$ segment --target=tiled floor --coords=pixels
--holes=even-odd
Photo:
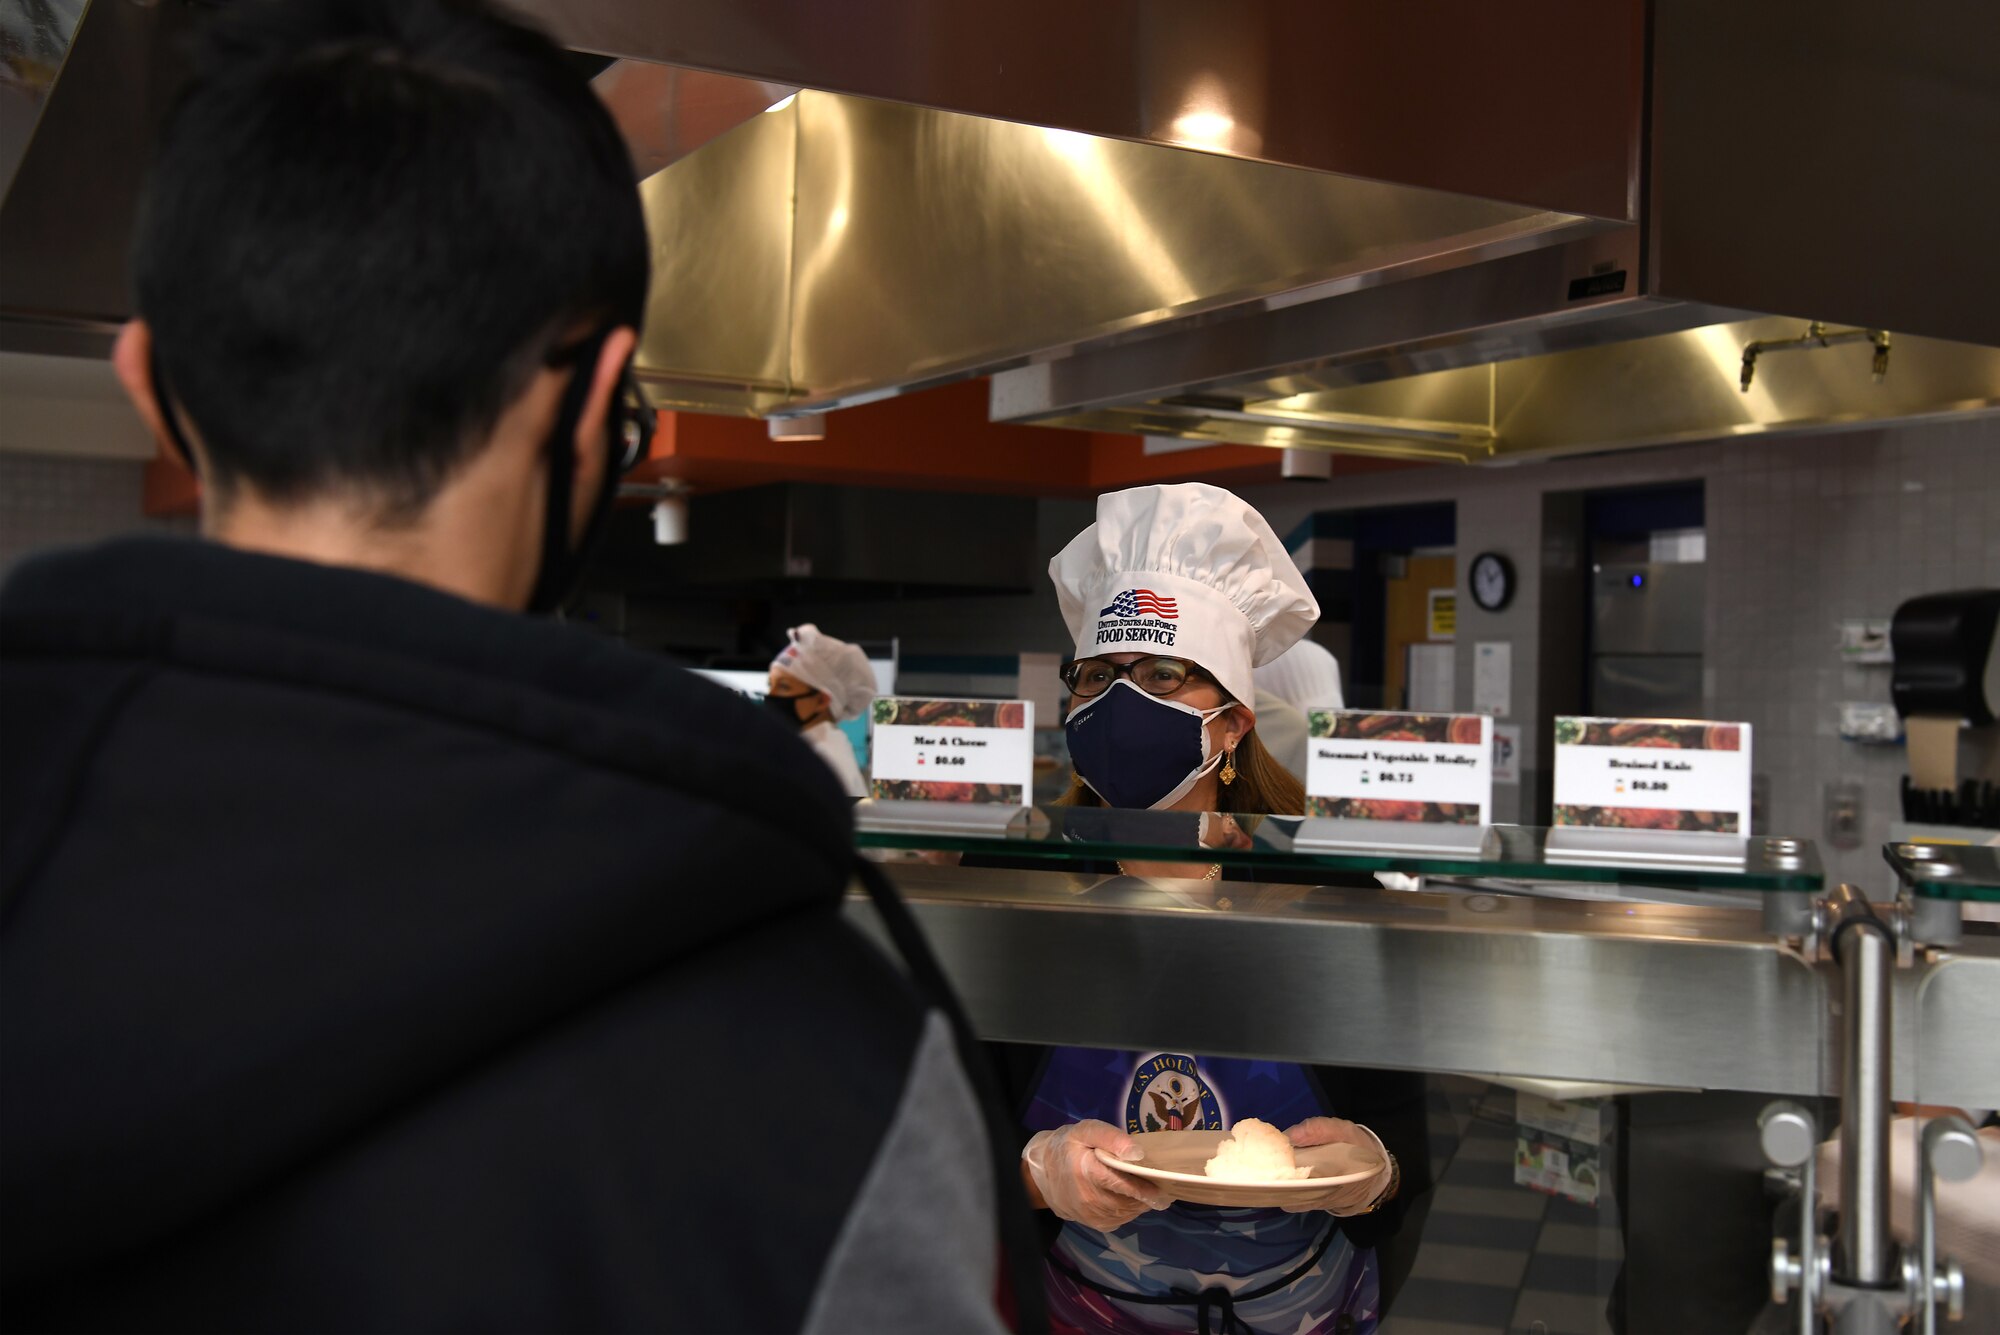
[[[1424,1226],[1417,1261],[1381,1330],[1386,1335],[1610,1335],[1604,1308],[1622,1258],[1617,1222],[1608,1198],[1595,1209],[1543,1195],[1513,1183],[1514,1103],[1512,1092],[1454,1076],[1434,1078],[1430,1097],[1433,1167],[1439,1184]]]

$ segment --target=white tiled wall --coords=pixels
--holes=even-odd
[[[128,460],[0,452],[0,579],[22,557],[41,548],[92,542],[132,532],[192,532],[193,520],[150,520],[142,512],[144,462]]]
[[[1888,616],[1910,596],[1959,588],[2000,585],[2000,428],[1990,421],[1826,438],[1719,456],[1708,484],[1711,713],[1758,723],[1756,767],[1772,778],[1771,826],[1820,837],[1830,871],[1869,887],[1881,879],[1879,847],[1898,812],[1898,781],[1907,764],[1902,748],[1864,746],[1838,737],[1838,707],[1842,700],[1887,702],[1890,668],[1843,666],[1834,648],[1842,619]],[[1866,791],[1862,847],[1838,853],[1823,843],[1823,785],[1837,778],[1860,779]]]
[[[1884,877],[1879,848],[1898,812],[1903,750],[1850,743],[1837,736],[1841,700],[1888,701],[1889,668],[1844,667],[1838,656],[1839,623],[1846,618],[1889,617],[1900,602],[1922,593],[2000,585],[2000,422],[1991,419],[1805,437],[1730,442],[1493,470],[1387,474],[1313,488],[1271,486],[1250,495],[1281,533],[1311,510],[1455,498],[1460,556],[1498,549],[1525,571],[1537,563],[1540,542],[1543,493],[1701,478],[1705,483],[1708,562],[1707,714],[1754,723],[1755,769],[1771,778],[1770,829],[1817,839],[1831,875],[1876,888]],[[1495,617],[1460,599],[1459,707],[1470,708],[1472,644],[1484,638],[1513,641],[1516,720],[1523,725],[1524,769],[1545,764],[1547,721],[1523,717],[1534,676],[1539,609],[1533,580],[1524,577],[1516,602]],[[1823,788],[1834,778],[1857,778],[1864,783],[1864,834],[1860,848],[1842,853],[1824,843]],[[1520,815],[1502,798],[1501,819]]]

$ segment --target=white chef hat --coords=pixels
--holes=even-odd
[[[1344,703],[1337,659],[1332,653],[1311,639],[1303,638],[1269,663],[1256,667],[1254,676],[1257,687],[1273,694],[1302,711],[1314,708],[1340,708]]]
[[[1249,706],[1254,699],[1253,665],[1270,662],[1301,638],[1317,619],[1320,610],[1304,579],[1270,526],[1256,510],[1227,490],[1203,483],[1143,486],[1099,496],[1096,520],[1051,561],[1049,570],[1078,657],[1127,652],[1166,654],[1190,659],[1208,670],[1235,700]]]
[[[794,676],[809,686],[828,695],[834,720],[855,717],[867,708],[875,694],[875,675],[863,649],[823,633],[809,622],[787,630],[789,644],[773,659],[772,666]]]

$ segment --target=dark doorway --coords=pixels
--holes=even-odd
[[[1355,512],[1355,600],[1353,689],[1349,705],[1360,708],[1404,708],[1412,694],[1411,647],[1431,648],[1423,625],[1425,593],[1432,587],[1453,590],[1456,583],[1455,548],[1456,506],[1448,502]]]

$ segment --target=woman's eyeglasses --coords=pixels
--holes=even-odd
[[[1064,664],[1060,670],[1061,679],[1075,695],[1085,698],[1101,695],[1121,676],[1128,677],[1142,690],[1156,696],[1171,695],[1190,680],[1215,683],[1215,678],[1189,660],[1163,656],[1147,656],[1123,664],[1100,658],[1084,658]]]

